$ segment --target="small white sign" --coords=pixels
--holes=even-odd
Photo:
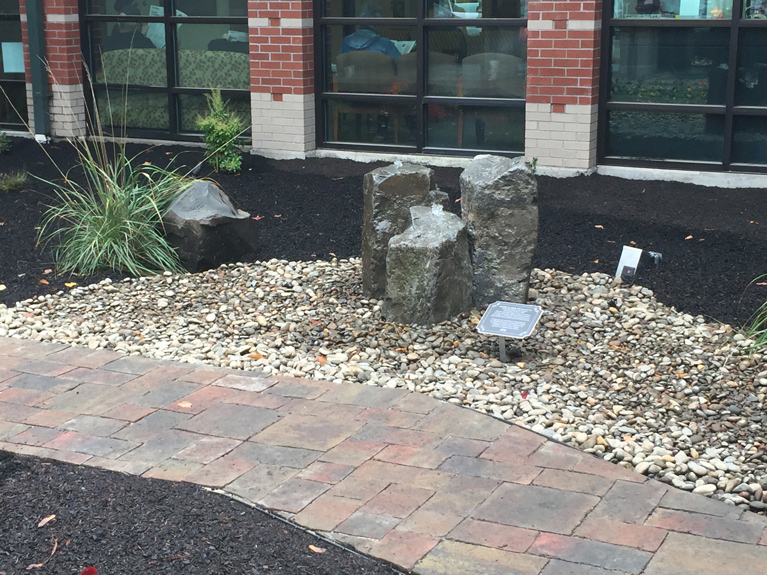
[[[25,72],[23,54],[23,46],[21,42],[2,42],[0,45],[0,50],[2,53],[3,72],[8,74]]]
[[[642,252],[641,249],[628,246],[623,246],[623,250],[615,274],[616,277],[624,277],[633,278],[636,274]]]

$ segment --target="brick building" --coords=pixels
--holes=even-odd
[[[0,97],[0,129],[12,130],[28,119],[37,134],[64,136],[85,134],[96,116],[114,133],[136,139],[199,140],[194,119],[205,110],[205,94],[216,86],[252,129],[247,135],[255,152],[274,157],[301,157],[321,149],[457,156],[488,152],[535,157],[541,167],[586,170],[599,165],[653,166],[722,171],[762,171],[767,162],[767,14],[764,0],[483,0],[475,2],[448,0],[0,0],[0,83],[9,98]]]

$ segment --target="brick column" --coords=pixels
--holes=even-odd
[[[249,0],[248,5],[251,70],[252,132],[254,153],[280,158],[295,157],[304,157],[306,152],[315,147],[314,67],[312,5],[311,0],[289,0],[285,1]]]
[[[528,39],[526,125],[526,158],[537,157],[539,166],[583,170],[593,168],[596,162],[597,115],[599,80],[602,4],[601,0],[574,1],[530,0],[528,7]]]

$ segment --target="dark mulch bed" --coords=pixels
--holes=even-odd
[[[614,274],[623,243],[663,253],[663,261],[659,269],[640,271],[637,282],[654,290],[661,301],[689,313],[703,314],[715,320],[741,325],[767,297],[767,287],[749,283],[767,270],[767,203],[764,190],[730,190],[670,182],[646,182],[599,176],[563,179],[539,177],[540,201],[540,233],[535,265],[577,273],[601,271]],[[367,164],[331,159],[276,161],[246,155],[240,175],[211,174],[243,209],[260,218],[261,248],[252,258],[308,259],[357,256],[360,252],[360,232],[362,208],[361,183],[363,174],[384,163]],[[8,288],[0,294],[0,302],[10,304],[37,294],[59,291],[72,277],[54,276],[51,252],[35,248],[35,229],[49,200],[41,183],[31,180],[26,191],[0,197],[0,281]],[[34,141],[16,139],[11,153],[0,157],[0,172],[25,168],[37,176],[51,180],[59,175]],[[138,145],[128,146],[128,153],[163,166],[175,158],[175,165],[195,166],[204,153],[198,149],[171,147],[146,150]],[[436,168],[438,185],[455,200],[459,195],[459,168]],[[75,155],[66,143],[46,147],[60,166],[71,167]],[[82,285],[101,278],[73,278]]]
[[[385,563],[361,556],[330,544],[251,507],[221,495],[208,492],[197,486],[146,479],[96,469],[42,461],[0,452],[0,572],[9,575],[32,573],[79,574],[84,567],[95,566],[100,575],[193,575],[283,574],[288,575],[393,575],[397,572]],[[38,528],[40,520],[55,514],[55,519]],[[29,565],[45,565],[27,570]],[[310,545],[322,551],[314,552]]]
[[[58,550],[45,567],[47,572],[74,573],[87,564],[96,564],[103,573],[280,573],[351,574],[388,572],[388,567],[332,548],[244,506],[194,487],[126,477],[106,472],[14,457],[0,463],[0,572],[21,573],[28,564],[45,562],[57,540]],[[634,181],[598,176],[563,179],[540,177],[540,231],[535,266],[579,273],[600,271],[614,274],[623,243],[663,253],[661,267],[640,272],[637,282],[654,290],[660,300],[681,310],[740,326],[767,297],[767,287],[749,283],[767,270],[767,204],[764,190],[726,190],[675,183]],[[274,161],[246,155],[241,175],[213,175],[241,208],[260,218],[261,248],[252,258],[308,259],[359,256],[362,209],[361,184],[363,174],[384,163],[364,164],[338,160]],[[30,180],[26,191],[0,196],[0,283],[8,288],[0,293],[0,303],[11,304],[31,296],[65,289],[64,282],[91,283],[104,277],[121,278],[120,274],[108,273],[87,278],[55,276],[51,252],[35,248],[36,228],[49,198],[43,184]],[[0,173],[23,168],[47,180],[59,176],[35,142],[15,139],[12,154],[0,156]],[[128,153],[163,166],[175,157],[175,165],[194,166],[202,156],[200,149],[128,147]],[[459,169],[436,169],[438,185],[450,195],[457,212]],[[65,143],[47,147],[61,167],[70,167],[75,156]],[[36,523],[49,514],[57,514],[56,522],[37,529]],[[326,555],[307,552],[309,543],[328,548]]]

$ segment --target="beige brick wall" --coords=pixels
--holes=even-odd
[[[594,167],[596,163],[597,117],[597,105],[565,104],[563,112],[555,112],[552,104],[527,102],[526,107],[526,157],[529,161],[536,157],[539,166],[587,170]]]
[[[51,100],[50,110],[51,118],[51,135],[58,137],[78,137],[86,135],[86,115],[84,93],[82,84],[63,85],[55,84],[51,86],[53,96]]]
[[[281,101],[275,100],[270,93],[251,93],[253,152],[270,158],[304,158],[307,151],[315,148],[315,109],[314,96],[310,94],[284,94]]]

